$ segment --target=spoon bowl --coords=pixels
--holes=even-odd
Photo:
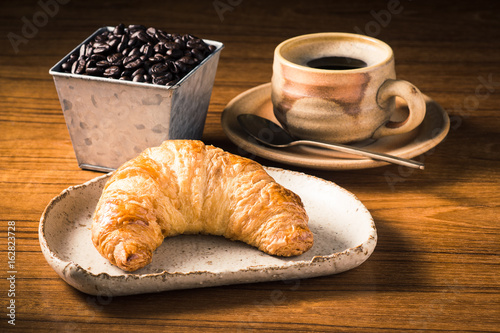
[[[259,142],[271,147],[278,148],[285,148],[300,145],[304,145],[318,147],[346,153],[367,157],[372,159],[424,170],[424,164],[419,162],[382,153],[376,153],[360,148],[339,144],[334,144],[305,140],[295,139],[283,128],[270,120],[253,114],[241,114],[237,116],[238,122],[246,132]]]

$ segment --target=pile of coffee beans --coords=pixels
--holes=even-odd
[[[87,43],[82,45],[78,51],[70,55],[67,61],[62,64],[62,70],[68,73],[90,75],[137,82],[143,82],[170,86],[176,83],[215,50],[215,46],[207,44],[201,39],[189,34],[169,34],[153,27],[146,28],[142,25],[131,25],[127,27],[123,24],[119,24],[111,31],[106,31],[98,35]]]

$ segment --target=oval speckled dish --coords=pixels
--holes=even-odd
[[[310,219],[309,225],[314,234],[315,240],[314,246],[302,256],[287,258],[271,256],[243,243],[231,241],[221,237],[201,235],[182,235],[166,239],[156,251],[151,264],[133,273],[127,273],[112,265],[97,252],[91,241],[90,227],[93,212],[109,174],[101,176],[83,184],[66,189],[49,203],[40,219],[39,238],[42,251],[47,261],[62,279],[75,288],[87,294],[113,296],[157,292],[169,290],[255,282],[305,278],[339,273],[356,267],[368,259],[375,247],[377,239],[376,227],[370,213],[354,195],[333,183],[301,173],[273,168],[266,168],[269,174],[278,182],[298,194],[302,199]]]

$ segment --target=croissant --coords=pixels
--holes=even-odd
[[[146,149],[142,154],[119,167],[107,182],[97,205],[92,222],[92,240],[97,250],[114,265],[126,271],[134,271],[145,266],[151,262],[154,250],[160,246],[165,238],[181,234],[201,234],[220,235],[232,240],[242,241],[271,255],[292,256],[302,254],[313,245],[313,235],[308,226],[308,217],[299,196],[275,182],[257,162],[226,152],[221,149],[192,140],[168,140],[159,147]]]

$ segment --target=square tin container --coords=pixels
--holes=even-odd
[[[217,47],[214,51],[175,85],[169,87],[147,83],[140,83],[86,75],[66,73],[61,69],[61,65],[84,44],[106,30],[112,31],[114,27],[101,27],[51,68],[49,72],[53,77],[75,154],[80,168],[85,169],[106,172],[112,171],[128,160],[135,157],[147,148],[157,146],[167,139],[201,139],[203,131],[220,54],[224,44],[215,41],[203,40],[208,44]]]

